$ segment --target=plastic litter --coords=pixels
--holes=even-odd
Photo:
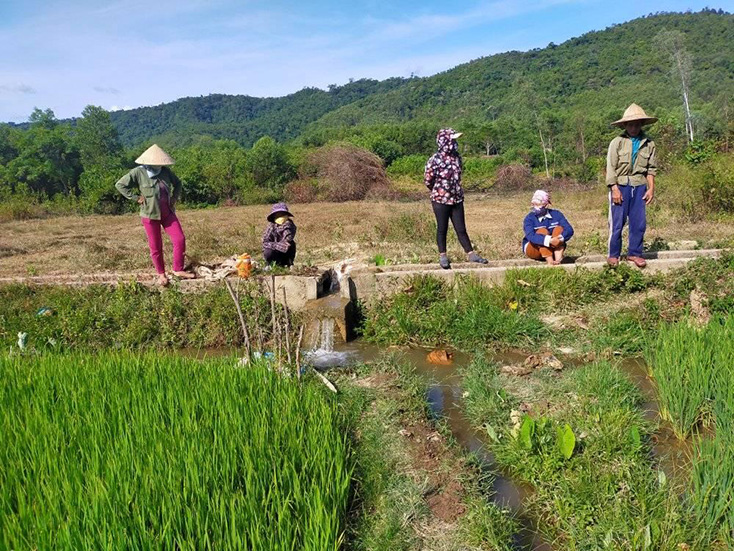
[[[237,270],[239,278],[247,278],[251,275],[252,267],[252,260],[249,254],[245,253],[238,257],[235,266]]]
[[[443,349],[437,349],[430,352],[427,356],[427,361],[432,364],[441,365],[451,365],[453,361],[454,354],[453,353]]]

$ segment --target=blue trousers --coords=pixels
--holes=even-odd
[[[612,203],[611,190],[609,194],[609,227],[610,233],[608,247],[608,256],[612,258],[620,258],[622,246],[622,233],[625,225],[629,219],[629,239],[628,256],[642,256],[643,242],[646,226],[646,207],[643,198],[647,190],[647,184],[635,187],[629,185],[618,185],[624,201],[619,205]]]

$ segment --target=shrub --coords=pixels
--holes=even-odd
[[[318,196],[318,183],[312,179],[298,179],[286,185],[284,192],[284,197],[287,202],[292,203],[308,203],[316,201]]]
[[[371,190],[384,192],[390,185],[381,159],[375,154],[350,144],[342,143],[327,146],[317,149],[308,155],[301,169],[300,178],[307,179],[315,177],[318,181],[318,199],[326,201],[339,202],[364,199]]]
[[[246,159],[246,167],[256,185],[273,189],[281,189],[294,175],[295,171],[289,161],[288,156],[284,148],[269,137],[265,136],[257,141],[253,146]]]
[[[670,171],[660,175],[658,191],[665,195],[667,204],[682,218],[693,221],[734,212],[734,155],[720,154],[696,165],[688,163],[677,163],[673,165]]]
[[[494,179],[498,169],[502,162],[502,157],[465,157],[463,160],[464,164],[463,169],[462,179],[465,189],[470,190],[482,190],[490,188],[494,183]]]
[[[387,168],[387,173],[390,177],[407,176],[421,180],[423,179],[424,171],[428,157],[424,155],[408,155],[397,159]]]
[[[529,190],[534,188],[535,182],[531,169],[528,166],[520,164],[510,164],[501,166],[497,171],[495,182],[495,189],[503,191]]]

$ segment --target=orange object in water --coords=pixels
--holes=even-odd
[[[236,265],[239,277],[243,278],[247,278],[250,276],[252,269],[252,263],[251,258],[249,254],[246,253],[239,256]]]
[[[427,356],[427,361],[430,363],[440,365],[451,365],[453,362],[453,358],[454,354],[446,350],[441,349],[437,349],[430,352]]]

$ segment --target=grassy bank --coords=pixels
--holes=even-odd
[[[203,363],[164,356],[103,353],[99,355],[0,357],[0,449],[0,543],[6,549],[312,549],[338,549],[343,537],[353,461],[335,400],[318,387],[283,379],[262,366],[238,370],[231,359]]]
[[[426,383],[418,376],[413,367],[396,356],[386,356],[370,366],[362,366],[341,374],[336,379],[342,392],[340,401],[354,428],[355,491],[348,529],[347,550],[374,550],[415,551],[426,549],[448,551],[473,550],[510,551],[517,526],[511,514],[491,503],[491,479],[474,467],[444,429],[430,418],[425,399]]]
[[[663,478],[659,477],[650,460],[651,427],[642,420],[640,391],[621,372],[608,363],[600,362],[563,372],[560,381],[555,375],[541,371],[526,378],[501,375],[494,366],[478,359],[467,369],[465,379],[467,414],[476,427],[485,431],[498,463],[515,478],[531,485],[535,491],[526,505],[538,518],[547,538],[563,549],[640,549],[679,550],[679,544],[692,541],[694,533],[686,525],[675,497],[667,488]]]
[[[201,293],[185,294],[174,286],[162,292],[134,283],[113,287],[102,285],[79,288],[14,285],[0,287],[0,343],[5,350],[17,342],[19,332],[27,333],[27,346],[37,350],[75,348],[113,349],[136,348],[233,347],[242,344],[242,335],[233,302],[223,285],[211,287]],[[270,302],[253,286],[242,288],[240,300],[244,315],[250,327],[261,327],[265,341],[270,337]]]
[[[429,276],[418,277],[409,282],[403,292],[371,305],[366,310],[364,336],[373,342],[432,346],[450,345],[472,352],[483,347],[511,346],[536,350],[543,347],[569,347],[578,352],[604,354],[641,354],[662,323],[675,321],[694,310],[701,316],[724,314],[734,308],[734,255],[726,252],[720,259],[700,258],[681,269],[664,275],[647,273],[624,265],[616,269],[593,271],[580,268],[573,271],[538,269],[509,270],[502,285],[487,288],[471,278],[462,278],[454,286]]]

